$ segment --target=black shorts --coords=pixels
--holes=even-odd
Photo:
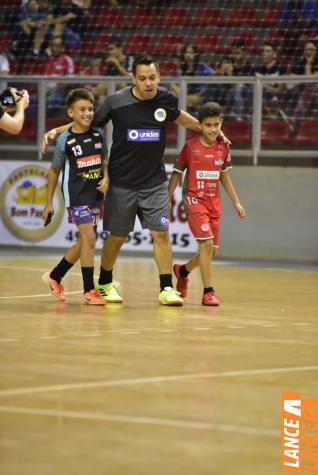
[[[104,210],[104,214],[103,229],[116,236],[127,236],[134,228],[136,216],[138,216],[143,228],[155,231],[167,231],[169,226],[168,186],[166,182],[149,189],[133,190],[110,186],[106,195]]]

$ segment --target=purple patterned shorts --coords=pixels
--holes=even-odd
[[[83,224],[92,223],[97,226],[99,220],[103,215],[104,201],[100,201],[92,205],[72,207],[67,207],[68,217],[68,222],[76,225]]]

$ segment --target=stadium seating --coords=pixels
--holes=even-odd
[[[199,34],[195,36],[193,44],[199,49],[197,50],[201,53],[215,53],[219,51],[219,38],[218,34]]]
[[[218,8],[214,8],[204,7],[202,8],[198,8],[192,19],[192,25],[195,27],[206,27],[210,26],[211,27],[220,26],[222,23],[221,18],[222,20],[221,10]]]
[[[129,36],[128,35],[125,45],[124,49],[125,53],[135,55],[135,54],[148,53],[148,54],[151,52],[152,48],[151,44],[152,40],[152,36],[149,34],[134,34]]]
[[[144,53],[152,53],[159,62],[162,76],[174,76],[178,68],[175,59],[185,44],[195,44],[203,61],[214,66],[224,55],[230,53],[233,41],[239,38],[244,40],[251,63],[256,63],[260,57],[260,48],[265,41],[284,47],[286,40],[285,25],[280,22],[281,3],[273,0],[262,0],[258,3],[245,0],[240,2],[217,0],[190,0],[186,2],[142,2],[118,0],[118,6],[111,6],[111,2],[103,0],[92,0],[85,26],[81,33],[82,45],[80,49],[67,50],[77,63],[85,63],[96,53],[106,54],[108,43],[114,36],[122,41],[124,52],[129,55]],[[21,0],[2,0],[0,12],[0,52],[9,52],[11,74],[17,71],[16,64],[27,75],[41,74],[43,70],[43,61],[32,57],[32,50],[25,61],[20,61],[19,56],[15,59],[12,53],[12,42],[16,35],[13,28],[18,9],[21,5]],[[301,120],[297,139],[289,137],[287,123],[280,119],[265,119],[262,124],[262,139],[264,144],[270,145],[271,141],[292,145],[296,140],[300,143],[311,145],[317,143],[316,134],[317,120]],[[244,121],[238,122],[226,120],[228,132],[234,142],[249,144],[251,139],[250,122]],[[287,56],[281,50],[278,61],[286,67],[287,72],[292,71],[290,67],[295,59]],[[28,120],[24,133],[29,138],[34,136],[34,124]],[[176,139],[176,130],[173,126],[168,132],[168,142],[174,143]]]
[[[184,35],[168,34],[164,34],[156,38],[153,50],[153,54],[165,55],[170,54],[177,54],[183,46],[187,41]]]

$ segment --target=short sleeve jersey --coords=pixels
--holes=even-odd
[[[90,205],[95,203],[104,199],[104,194],[96,190],[96,186],[103,176],[103,161],[107,153],[104,130],[97,128],[92,128],[84,133],[74,133],[71,128],[59,136],[56,145],[52,162],[52,168],[63,169],[62,186],[62,190],[66,207],[72,207]]]
[[[216,143],[210,146],[206,146],[202,144],[199,137],[195,137],[187,142],[181,151],[174,165],[174,171],[181,173],[186,169],[186,175],[183,184],[183,199],[184,205],[188,214],[196,212],[204,212],[208,211],[213,217],[219,217],[221,213],[221,201],[219,193],[218,185],[221,173],[226,171],[231,168],[231,158],[228,146],[222,141],[217,139]]]
[[[107,97],[104,103],[95,113],[93,125],[103,127],[110,119],[113,124],[113,141],[110,153],[109,166],[109,174],[112,185],[129,189],[149,189],[162,183],[167,179],[163,159],[167,125],[178,117],[180,113],[177,97],[165,88],[159,87],[156,96],[149,100],[140,100],[133,95],[131,87],[127,87]]]

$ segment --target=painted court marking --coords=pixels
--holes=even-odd
[[[131,416],[105,413],[83,412],[60,410],[43,409],[14,406],[0,406],[0,412],[17,414],[34,415],[41,416],[62,417],[72,419],[80,419],[111,422],[116,422],[128,424],[151,425],[158,426],[209,431],[215,431],[228,432],[256,436],[279,437],[281,432],[266,428],[258,428],[246,426],[239,426],[224,424],[216,424],[205,422],[146,417],[140,416]]]
[[[182,381],[200,379],[210,379],[231,377],[260,375],[286,373],[297,372],[316,371],[318,370],[318,366],[301,366],[299,367],[271,368],[265,369],[216,372],[199,373],[172,375],[125,379],[77,383],[76,383],[42,386],[2,390],[0,392],[0,397],[41,393],[69,390],[98,388],[101,387],[115,387],[157,383],[175,381]]]

